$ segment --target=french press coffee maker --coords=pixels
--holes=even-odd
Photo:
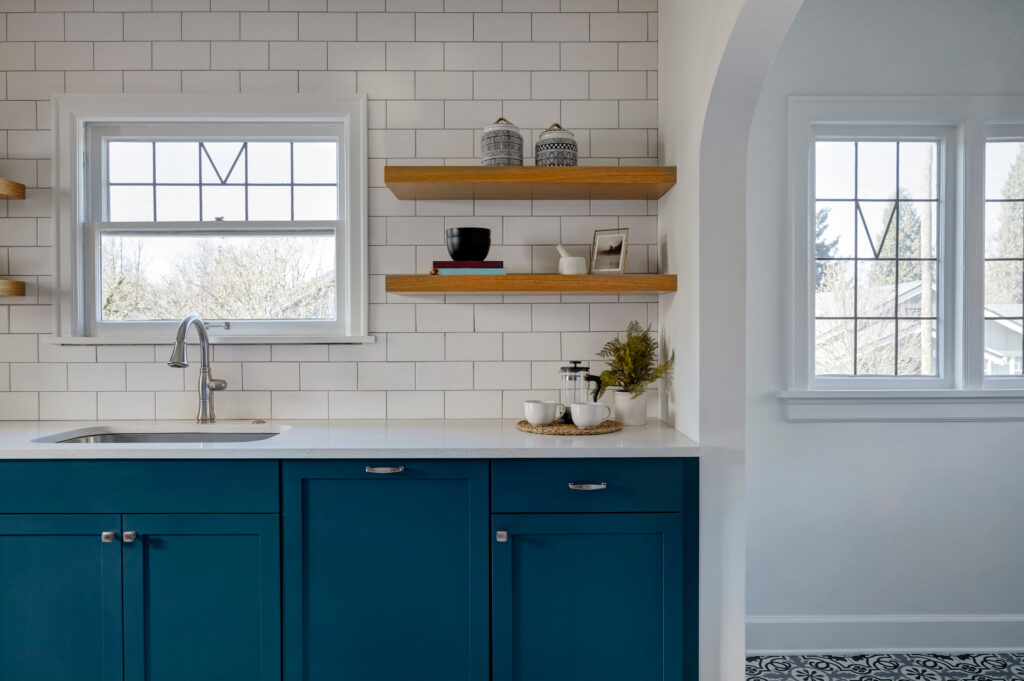
[[[596,402],[602,386],[600,376],[589,374],[590,366],[581,366],[582,361],[570,361],[570,366],[561,366],[560,400],[565,409],[562,419],[562,423],[571,423],[571,404],[582,402]]]

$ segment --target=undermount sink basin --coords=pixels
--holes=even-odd
[[[289,428],[285,426],[258,422],[222,423],[203,425],[180,423],[114,423],[76,428],[38,438],[32,441],[38,443],[65,444],[188,444],[241,443],[268,440]]]
[[[149,432],[145,433],[102,433],[87,435],[80,435],[57,441],[59,443],[85,443],[89,444],[100,443],[222,443],[259,441],[271,438],[278,434],[273,432],[265,433],[199,432],[179,432],[157,433]]]

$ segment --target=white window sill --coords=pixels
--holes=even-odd
[[[227,336],[210,334],[209,338],[211,345],[249,345],[254,344],[271,345],[301,344],[305,345],[320,344],[371,344],[376,342],[376,336]],[[174,342],[173,334],[165,337],[93,337],[41,336],[43,342],[56,345],[168,345]],[[190,334],[189,339],[195,339],[194,335]]]
[[[949,390],[861,390],[781,391],[776,395],[782,403],[785,420],[793,422],[881,422],[920,421],[1024,421],[1024,390],[997,389],[987,390]]]

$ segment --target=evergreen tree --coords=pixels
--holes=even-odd
[[[820,288],[829,263],[820,262],[820,260],[834,257],[839,241],[839,236],[829,241],[825,236],[829,225],[828,221],[831,209],[827,207],[817,210],[815,217],[815,257],[819,260],[816,264],[816,287]]]
[[[1024,203],[1015,201],[1000,204],[1002,209],[999,227],[986,249],[988,257],[1004,257],[1021,258],[1022,229],[1024,229]],[[987,304],[1020,302],[1024,283],[1015,268],[1006,264],[999,263],[986,268],[985,298]],[[1024,197],[1024,146],[1022,146],[1009,172],[1003,187],[1003,197]]]

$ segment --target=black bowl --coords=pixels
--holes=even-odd
[[[449,254],[454,261],[481,261],[485,260],[490,248],[490,232],[489,228],[469,227],[455,227],[446,229],[446,245]]]

